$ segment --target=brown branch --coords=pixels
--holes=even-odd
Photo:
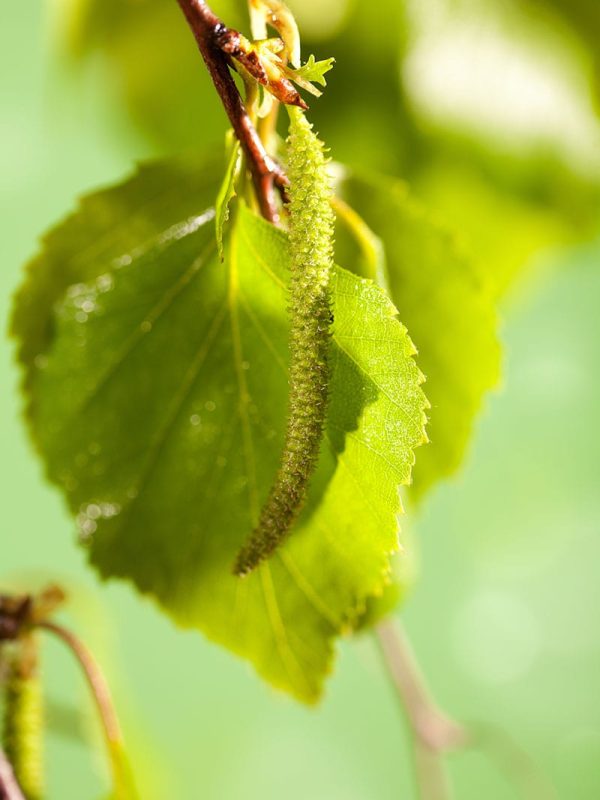
[[[11,765],[2,749],[0,749],[0,800],[25,800],[24,796],[17,782]]]
[[[268,154],[248,114],[229,68],[228,54],[224,51],[238,35],[234,30],[227,28],[203,0],[177,0],[194,35],[200,51],[235,133],[245,153],[251,174],[262,215],[276,225],[279,221],[279,214],[275,200],[274,186],[284,195],[288,181],[284,171]]]

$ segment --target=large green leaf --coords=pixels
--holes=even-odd
[[[402,319],[406,322],[419,353],[419,363],[427,379],[427,394],[431,404],[428,446],[419,453],[411,494],[419,496],[441,479],[455,472],[461,462],[485,393],[497,383],[499,375],[499,347],[493,287],[487,285],[472,263],[461,252],[453,236],[431,219],[415,201],[410,198],[405,184],[381,178],[367,178],[347,173],[339,182],[339,192],[360,214],[383,245],[384,263],[378,268]],[[346,230],[341,228],[337,238],[341,260],[364,274],[365,270]]]
[[[333,283],[332,385],[326,435],[307,505],[286,545],[255,574],[241,580],[231,574],[235,554],[252,529],[277,467],[284,429],[287,388],[287,237],[240,205],[225,244],[225,263],[217,258],[212,203],[219,187],[213,166],[173,164],[150,167],[119,188],[86,198],[78,213],[46,238],[43,253],[30,267],[29,278],[18,297],[14,320],[29,399],[29,422],[51,479],[62,487],[95,567],[104,575],[130,578],[142,592],[153,594],[180,625],[201,628],[210,637],[252,661],[263,677],[307,702],[316,699],[331,664],[333,638],[356,622],[368,598],[381,593],[389,577],[389,556],[398,549],[398,485],[409,482],[414,448],[424,441],[425,400],[411,342],[384,293],[372,283],[337,268]]]

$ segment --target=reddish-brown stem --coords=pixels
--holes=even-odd
[[[0,800],[24,800],[24,796],[17,782],[11,765],[2,749],[0,749]]]
[[[244,151],[252,177],[259,205],[263,216],[276,225],[279,221],[279,214],[275,200],[274,186],[284,195],[288,181],[282,169],[268,154],[249,116],[229,68],[228,55],[222,50],[222,45],[231,36],[235,36],[236,32],[228,29],[203,0],[177,0],[193,33],[202,56],[236,135]]]
[[[122,734],[108,685],[101,669],[86,646],[69,630],[52,622],[44,620],[39,622],[36,626],[52,633],[64,642],[78,661],[83,671],[97,707],[112,766],[114,795],[117,800],[133,800],[137,795],[124,751]]]
[[[122,736],[118,720],[113,705],[108,685],[100,668],[85,645],[70,631],[57,624],[47,621],[39,622],[39,627],[51,632],[63,641],[69,648],[78,661],[83,671],[97,706],[102,723],[107,739],[112,742],[120,741]]]

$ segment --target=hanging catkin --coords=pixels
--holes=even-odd
[[[272,554],[289,532],[305,501],[310,478],[316,467],[326,414],[329,379],[328,356],[331,324],[330,281],[333,263],[334,215],[330,204],[331,190],[324,147],[301,111],[292,107],[290,111],[290,133],[287,141],[288,155],[288,174],[290,181],[289,226],[290,276],[289,288],[290,354],[288,414],[284,445],[280,466],[253,533],[238,555],[234,571],[240,575],[247,574],[263,560]]]
[[[3,745],[7,757],[12,765],[16,779],[24,795],[27,800],[41,800],[43,793],[43,768],[42,747],[43,725],[43,701],[41,683],[36,662],[36,643],[31,639],[25,638],[18,643],[18,650],[8,659],[4,696]]]

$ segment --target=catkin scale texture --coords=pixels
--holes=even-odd
[[[3,736],[3,746],[26,800],[41,800],[43,793],[42,734],[43,728],[43,702],[41,682],[35,670],[24,673],[20,660],[16,658],[10,664],[5,689]]]
[[[281,463],[258,523],[250,538],[238,555],[235,566],[236,574],[244,575],[273,553],[289,532],[305,501],[310,478],[315,469],[325,422],[329,381],[329,344],[332,319],[330,296],[330,283],[333,261],[334,216],[330,201],[331,192],[324,147],[301,112],[292,108],[288,150],[288,174],[290,181],[289,226],[290,278],[289,287],[290,355],[288,417]]]

